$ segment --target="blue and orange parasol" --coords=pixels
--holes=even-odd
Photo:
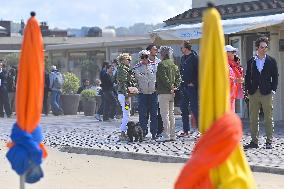
[[[18,175],[25,175],[25,182],[32,183],[37,182],[43,175],[40,165],[42,162],[42,158],[47,156],[47,153],[42,142],[43,139],[40,125],[39,125],[42,109],[44,82],[44,60],[43,41],[39,25],[35,17],[35,13],[31,12],[31,17],[28,21],[24,32],[24,36],[21,49],[20,59],[16,92],[16,116],[17,120],[12,129],[11,138],[12,142],[8,144],[9,150],[6,156],[11,164],[13,171],[14,169]]]

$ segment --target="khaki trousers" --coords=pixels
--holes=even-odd
[[[249,95],[249,110],[250,122],[250,126],[252,141],[256,144],[258,144],[259,130],[259,112],[261,107],[262,107],[264,115],[264,123],[266,135],[266,142],[271,143],[272,143],[273,128],[274,126],[272,112],[273,108],[272,101],[272,94],[264,95],[263,96],[260,92],[258,88],[257,90],[253,95]]]
[[[175,139],[175,127],[174,108],[174,95],[172,94],[159,94],[158,97],[160,112],[162,118],[163,124],[164,129],[163,134],[166,139]]]

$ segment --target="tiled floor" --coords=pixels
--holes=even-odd
[[[120,123],[119,120],[112,122],[105,123],[103,122],[99,122],[93,117],[87,117],[83,115],[69,116],[60,116],[56,117],[51,115],[46,117],[43,116],[41,122],[45,138],[44,143],[49,146],[59,148],[64,146],[106,150],[147,154],[161,155],[166,156],[187,158],[189,155],[196,141],[195,137],[191,136],[187,138],[177,138],[176,141],[164,143],[160,143],[150,140],[150,136],[146,140],[141,143],[124,143],[118,142],[119,128]],[[277,168],[284,169],[284,122],[277,122],[275,125],[274,141],[272,150],[267,150],[263,147],[265,142],[263,125],[260,130],[260,148],[256,149],[248,150],[245,152],[250,165],[263,166],[270,168]],[[9,140],[10,129],[16,118],[0,118],[0,140]],[[244,131],[243,142],[246,143],[250,141],[247,121],[244,121]],[[176,130],[177,132],[182,129],[181,117],[177,116],[176,123]],[[136,122],[139,119],[135,116],[130,118]]]

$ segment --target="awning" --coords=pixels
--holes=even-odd
[[[257,29],[274,25],[284,22],[284,13],[280,14],[264,16],[252,17],[232,19],[228,20],[221,20],[224,31],[224,34],[230,34]],[[202,34],[202,23],[198,23],[196,24],[184,24],[176,26],[171,26],[165,27],[155,30],[151,33],[152,38],[157,39],[155,38],[159,38],[162,40],[188,40],[197,39],[201,38]]]
[[[0,34],[7,34],[6,30],[7,29],[1,26],[0,27]]]

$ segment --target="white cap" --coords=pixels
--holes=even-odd
[[[57,70],[56,66],[54,65],[52,65],[51,70]]]
[[[238,49],[233,47],[234,46],[228,45],[225,46],[225,51],[228,52],[234,52],[238,51]]]
[[[139,53],[139,57],[142,57],[142,55],[150,55],[150,52],[147,50],[141,50]]]

